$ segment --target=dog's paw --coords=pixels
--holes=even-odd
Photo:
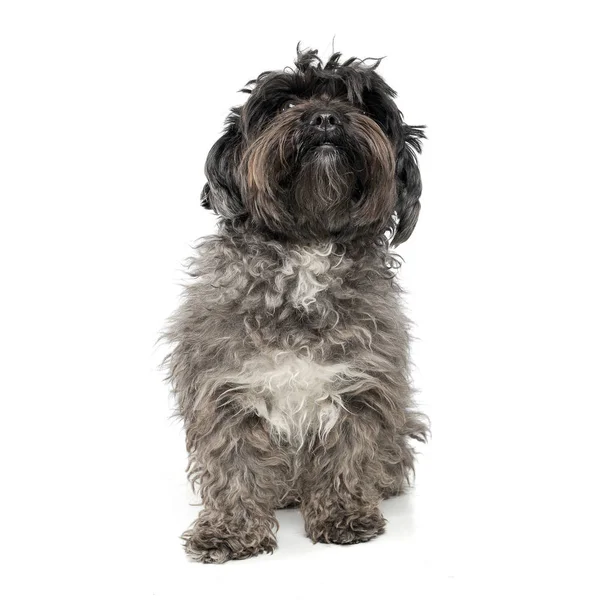
[[[277,546],[273,528],[274,519],[262,519],[250,517],[246,519],[236,519],[213,510],[203,510],[189,530],[182,535],[185,551],[190,559],[197,562],[219,564],[231,560],[245,559],[263,553],[272,553]]]
[[[386,522],[378,508],[368,512],[363,511],[351,512],[334,512],[327,515],[318,516],[306,523],[307,534],[314,543],[318,542],[345,545],[366,542],[376,537],[384,532]]]

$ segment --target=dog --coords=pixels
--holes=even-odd
[[[408,239],[418,220],[422,185],[417,158],[424,135],[423,127],[407,126],[394,100],[396,93],[376,71],[381,59],[343,60],[338,52],[325,61],[316,50],[298,50],[294,68],[264,72],[246,85],[247,102],[231,110],[223,134],[208,153],[201,204],[219,215],[218,234],[201,239],[189,264],[190,280],[164,334],[172,347],[165,362],[178,413],[184,424],[189,455],[188,478],[199,489],[204,507],[190,529],[182,535],[188,557],[199,562],[218,563],[272,552],[276,547],[276,509],[299,506],[307,535],[314,542],[350,544],[369,541],[384,532],[385,520],[379,508],[381,500],[401,493],[413,475],[415,451],[411,440],[427,441],[428,419],[416,409],[411,382],[409,352],[409,321],[403,313],[396,272],[401,262],[391,249]]]

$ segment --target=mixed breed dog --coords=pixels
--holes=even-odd
[[[400,264],[391,249],[409,238],[416,224],[420,209],[421,181],[416,155],[420,152],[424,128],[407,125],[394,100],[396,94],[376,71],[379,61],[343,60],[337,52],[324,62],[314,50],[299,51],[294,68],[263,73],[246,85],[247,102],[231,110],[224,133],[209,152],[201,204],[219,214],[218,234],[202,239],[189,263],[190,280],[164,334],[172,349],[164,362],[186,433],[190,481],[200,492],[204,507],[184,537],[187,554],[199,562],[218,563],[273,551],[276,547],[276,509],[299,506],[308,536],[314,542],[349,544],[368,541],[385,531],[380,500],[402,493],[414,469],[413,440],[425,441],[428,434],[427,419],[416,409],[411,388],[408,321],[403,312],[395,273]]]

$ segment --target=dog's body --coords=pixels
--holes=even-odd
[[[254,84],[249,101],[230,115],[229,128],[209,154],[204,203],[221,214],[219,234],[203,240],[190,264],[193,279],[167,334],[174,346],[168,361],[170,376],[186,428],[192,482],[199,484],[205,509],[185,536],[189,556],[204,562],[219,562],[274,550],[275,509],[300,504],[311,540],[335,543],[365,542],[383,531],[384,520],[377,506],[381,499],[401,492],[413,468],[413,451],[408,438],[425,439],[427,429],[422,416],[414,410],[410,386],[408,324],[401,310],[387,231],[394,230],[393,244],[409,237],[417,217],[420,182],[412,148],[419,149],[420,129],[405,126],[392,100],[393,93],[376,73],[353,59],[341,65],[336,54],[324,67],[313,51],[299,55],[295,72],[264,73]],[[286,105],[270,113],[265,106],[272,102]]]

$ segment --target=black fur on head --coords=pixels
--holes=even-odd
[[[298,51],[295,68],[264,72],[242,90],[250,95],[244,106],[232,108],[223,135],[210,150],[205,169],[208,182],[203,189],[202,202],[227,221],[242,222],[280,237],[295,240],[331,239],[342,242],[379,236],[387,231],[392,233],[391,245],[400,244],[409,238],[417,222],[420,206],[421,182],[416,155],[420,151],[423,128],[406,125],[393,99],[397,95],[375,71],[381,59],[369,64],[354,57],[342,62],[337,52],[325,63],[314,50]]]

